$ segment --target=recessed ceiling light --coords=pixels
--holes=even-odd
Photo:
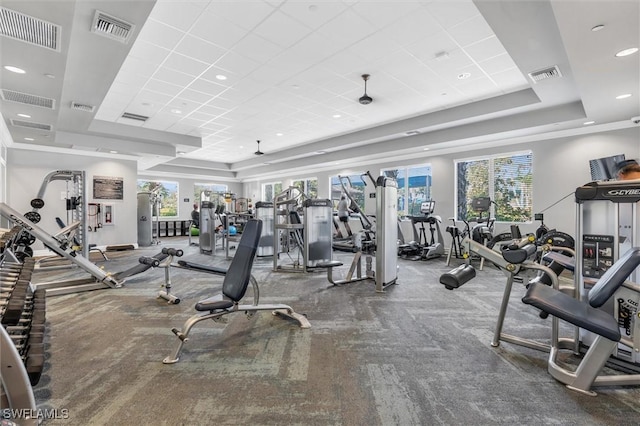
[[[25,137],[24,140],[29,141],[34,141],[34,138]]]
[[[244,149],[244,146],[239,146],[239,149]]]
[[[335,114],[331,117],[336,118],[341,118],[341,115],[339,114]]]
[[[112,150],[108,151],[112,154],[117,154],[118,152],[119,151]]]
[[[425,148],[422,150],[427,151],[431,148],[426,147],[428,148]]]
[[[271,163],[269,162],[265,162],[262,164],[267,165],[271,165]]]
[[[217,79],[223,81],[221,80],[226,80],[227,78],[227,76],[220,74],[219,74],[215,76],[216,78]]]
[[[145,106],[153,106],[153,104],[148,102],[143,102],[142,105]]]
[[[176,151],[177,155],[184,155],[187,153],[183,151],[177,151],[177,153]]]
[[[20,68],[13,66],[8,65],[3,67],[10,72],[12,72],[20,74],[25,74],[26,72],[26,71]]]
[[[20,117],[27,118],[31,118],[31,116],[27,114],[20,113],[16,114]]]
[[[318,150],[320,151],[316,151],[316,154],[324,154],[328,151]]]
[[[456,77],[461,80],[469,78],[471,75],[470,73],[466,72],[465,73],[461,73]]]
[[[634,48],[628,48],[620,51],[615,54],[616,57],[622,57],[631,55],[639,51],[637,47],[632,47]]]
[[[593,124],[596,122],[594,121],[587,121],[582,124],[584,125],[588,125]]]
[[[283,136],[283,133],[276,133],[276,136]]]
[[[615,97],[617,98],[615,99],[623,99],[628,98],[632,96],[631,94],[623,94]]]
[[[413,131],[408,131],[404,133],[408,136],[411,136],[420,134],[420,132],[416,130],[411,130]]]
[[[596,32],[601,30],[604,29],[605,26],[601,24],[597,25],[591,28],[592,33],[593,32]]]
[[[181,114],[182,112],[181,110],[177,109],[173,108],[175,109],[171,109],[171,112],[175,114]]]
[[[44,76],[51,79],[55,79],[55,75],[49,73],[45,73]]]

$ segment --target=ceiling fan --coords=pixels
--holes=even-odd
[[[369,96],[368,96],[366,92],[367,82],[370,76],[369,74],[363,74],[361,77],[363,78],[365,85],[365,91],[363,96],[359,98],[359,103],[365,105],[366,105],[370,104],[373,100],[374,99]]]
[[[259,156],[264,154],[264,153],[260,151],[260,140],[257,140],[258,147],[257,151],[254,152],[254,154]]]

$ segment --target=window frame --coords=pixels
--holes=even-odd
[[[463,205],[460,202],[459,198],[461,191],[459,187],[459,164],[480,161],[490,161],[487,168],[488,174],[487,180],[488,182],[487,195],[492,201],[489,212],[490,217],[495,218],[495,223],[507,223],[528,224],[533,223],[533,165],[534,159],[532,150],[521,150],[474,157],[463,158],[454,160],[454,202],[456,207],[455,214],[456,221],[466,219],[461,217],[461,209]],[[495,160],[500,159],[519,157],[522,156],[530,156],[529,171],[530,180],[529,187],[520,189],[527,189],[529,201],[528,207],[526,204],[521,208],[529,211],[524,220],[504,220],[501,218],[497,218],[496,205],[494,203],[496,200],[496,166]],[[467,218],[469,218],[469,212],[467,212]]]
[[[425,175],[426,179],[425,192],[423,201],[432,200],[431,195],[433,184],[433,168],[431,163],[422,163],[416,164],[384,168],[380,170],[380,175],[388,176],[385,172],[396,170],[403,172],[404,185],[398,185],[398,216],[416,216],[420,215],[418,203],[411,203],[410,188],[409,181],[412,176],[410,171],[413,169],[427,168],[429,174]],[[411,207],[413,206],[418,206],[412,210]]]
[[[160,210],[158,213],[158,218],[165,219],[178,218],[180,212],[179,193],[180,187],[179,182],[175,181],[164,180],[156,179],[137,179],[136,188],[138,192],[148,192],[151,190],[146,188],[140,183],[160,183],[163,187],[171,195],[168,199],[173,199],[175,203],[175,215],[163,214],[163,209],[167,209],[169,207],[164,207],[167,203],[162,202],[160,206]],[[164,185],[165,183],[175,185],[175,191],[168,188]],[[163,196],[161,200],[166,200],[167,196]]]

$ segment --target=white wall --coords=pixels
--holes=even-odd
[[[119,244],[137,244],[137,207],[136,194],[137,162],[129,160],[115,160],[111,159],[14,149],[10,149],[8,156],[8,193],[7,203],[16,210],[23,213],[31,210],[30,201],[36,197],[44,178],[52,171],[59,170],[85,171],[87,202],[104,203],[112,204],[114,209],[114,225],[101,227],[97,231],[88,233],[88,243],[94,243],[99,246]],[[55,221],[55,217],[60,217],[63,221],[67,221],[66,203],[62,198],[67,189],[67,181],[59,181],[49,182],[44,197],[45,205],[39,212],[43,218],[38,225],[51,234],[56,233],[59,229]],[[105,176],[122,178],[124,186],[123,200],[98,200],[93,198],[93,176]],[[43,248],[39,242],[33,245],[36,250]]]

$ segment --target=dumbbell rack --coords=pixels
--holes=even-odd
[[[33,258],[27,256],[21,264],[13,254],[20,234],[15,228],[0,235],[0,324],[0,354],[0,407],[9,408],[20,417],[14,419],[18,424],[31,425],[38,424],[37,413],[32,386],[38,383],[44,366],[45,354],[43,342],[45,330],[45,290],[35,290],[31,283],[35,262]]]

